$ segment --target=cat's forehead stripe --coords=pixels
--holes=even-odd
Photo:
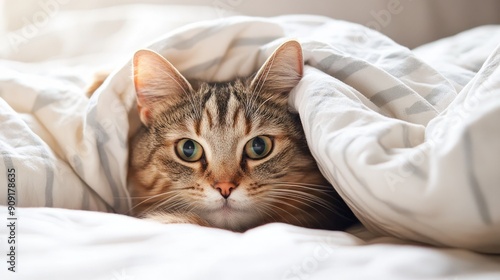
[[[220,125],[225,125],[226,123],[226,116],[228,111],[228,107],[231,94],[230,95],[231,89],[230,85],[228,85],[223,87],[219,86],[214,88],[217,92],[215,93],[216,99],[216,103],[218,115],[218,121]]]
[[[213,119],[212,114],[211,114],[209,109],[207,108],[206,107],[205,114],[206,112],[206,116],[209,126],[209,128],[212,129],[213,127]]]
[[[201,89],[200,89],[202,96],[201,105],[202,109],[205,109],[206,107],[207,102],[209,101],[212,96],[213,92],[214,94],[213,90],[209,90],[211,89],[206,85]]]
[[[248,135],[249,135],[252,129],[252,123],[250,119],[251,118],[245,117],[245,134]]]
[[[243,83],[230,84],[213,84],[209,86],[206,92],[202,93],[201,103],[202,103],[203,116],[199,123],[208,122],[209,129],[213,130],[215,126],[220,127],[229,126],[236,129],[241,122],[239,115],[246,111],[242,102],[241,96],[238,95],[244,90]]]
[[[237,121],[239,121],[239,117],[241,110],[241,106],[239,105],[237,105],[236,109],[234,111],[232,119],[232,124],[233,130],[239,122]]]

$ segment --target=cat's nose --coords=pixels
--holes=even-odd
[[[236,188],[236,186],[234,183],[230,182],[219,182],[214,185],[214,188],[219,190],[220,194],[226,199],[229,197],[232,191],[232,190]]]

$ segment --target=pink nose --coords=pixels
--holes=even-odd
[[[232,190],[236,188],[236,186],[234,183],[230,182],[219,182],[215,184],[214,187],[219,190],[220,194],[225,198],[227,199],[230,195],[232,191]]]

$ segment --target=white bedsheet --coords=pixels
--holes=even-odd
[[[241,234],[187,225],[158,225],[117,215],[56,209],[17,209],[17,233],[18,279],[159,279],[235,279],[302,279],[435,278],[456,279],[500,277],[500,261],[498,255],[483,255],[460,249],[438,249],[401,240],[410,240],[500,254],[500,174],[498,170],[500,156],[500,74],[499,27],[485,27],[411,51],[362,26],[319,17],[291,16],[269,19],[239,17],[199,23],[168,34],[148,46],[166,57],[189,78],[224,80],[252,74],[284,38],[296,38],[302,43],[307,65],[303,79],[292,94],[289,104],[300,113],[310,146],[323,172],[368,229],[378,234],[360,239],[348,233],[316,231],[281,225],[269,225]],[[15,62],[19,54],[11,49],[0,63],[0,182],[7,182],[9,170],[15,169],[17,206],[44,206],[126,213],[130,206],[126,183],[127,138],[138,126],[128,58],[141,43],[125,42],[127,25],[120,32],[122,39],[104,40],[105,52],[85,51],[87,42],[113,32],[112,24],[98,17],[92,28],[74,25],[62,30],[50,29],[49,35],[22,47],[37,50],[51,43],[62,42],[61,54],[54,60],[54,49],[48,49],[48,56],[38,55],[36,64]],[[81,88],[99,63],[116,66],[117,61],[123,61],[105,85],[89,101],[81,94]],[[2,257],[6,256],[8,228],[0,228]],[[73,36],[68,43],[61,39],[80,30],[89,37]],[[0,190],[0,201],[7,201],[7,187]],[[7,209],[2,206],[0,220],[7,222]],[[0,275],[11,277],[6,268],[0,267]],[[361,227],[362,236],[369,233]]]
[[[498,279],[500,272],[500,256],[487,256],[460,249],[440,249],[403,241],[395,238],[374,236],[362,230],[353,230],[353,234],[342,232],[311,230],[283,224],[272,224],[257,228],[242,234],[190,225],[163,225],[119,215],[72,210],[44,208],[19,209],[18,252],[18,272],[14,274],[7,271],[4,262],[0,265],[0,279],[101,280],[194,279],[239,279],[243,280],[268,279],[272,280],[337,279]],[[3,259],[5,242],[3,237],[0,249]]]

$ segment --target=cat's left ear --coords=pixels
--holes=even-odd
[[[264,98],[273,100],[281,104],[287,104],[288,100],[288,94],[299,82],[303,74],[303,58],[301,44],[293,39],[284,43],[277,48],[260,69],[251,83],[251,91],[264,95]]]

